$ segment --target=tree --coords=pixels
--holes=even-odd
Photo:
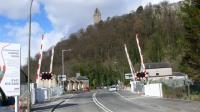
[[[139,6],[136,11],[139,15],[140,14],[143,12],[143,6]]]
[[[162,3],[162,7],[160,3],[157,6],[149,4],[149,5],[143,8],[142,6],[138,7],[137,12],[131,12],[131,13],[113,17],[106,21],[106,20],[94,25],[89,25],[86,29],[82,29],[72,34],[67,38],[59,42],[55,47],[54,65],[53,72],[57,75],[61,73],[62,69],[61,53],[62,49],[73,49],[73,51],[65,55],[65,69],[69,77],[73,77],[76,73],[80,72],[83,76],[84,75],[88,76],[90,82],[90,86],[94,87],[102,85],[108,85],[116,84],[117,80],[123,79],[125,73],[129,73],[130,71],[123,45],[126,44],[129,49],[130,57],[134,65],[140,63],[140,58],[136,42],[135,37],[136,32],[140,34],[140,43],[145,63],[150,62],[155,62],[166,61],[170,63],[176,63],[173,65],[180,65],[180,61],[182,58],[182,50],[182,44],[179,44],[184,42],[183,35],[184,29],[182,25],[182,21],[177,17],[178,15],[174,9],[172,10],[171,6],[166,3]],[[50,55],[45,55],[47,53],[51,51],[46,51],[44,54],[41,71],[49,71]],[[39,59],[35,58],[31,60],[31,67],[32,81],[36,74],[38,60]],[[113,64],[117,59],[117,70],[115,64]],[[27,69],[27,65],[23,68]],[[169,59],[169,58],[173,57],[175,58]],[[179,59],[177,62],[177,57]]]
[[[183,13],[182,15],[185,29],[186,30],[185,37],[186,45],[185,50],[185,54],[182,60],[182,64],[184,65],[182,68],[192,79],[196,80],[200,80],[200,74],[199,76],[200,70],[200,1],[198,0],[185,0],[185,1],[182,8],[181,9]]]

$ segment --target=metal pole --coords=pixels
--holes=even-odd
[[[62,75],[64,75],[64,50],[62,50]]]
[[[190,93],[190,86],[189,81],[187,85],[188,85],[188,94],[189,100],[191,100]]]
[[[64,76],[64,51],[62,49],[62,73],[61,78],[63,74]],[[61,85],[63,86],[62,82],[62,78],[61,81]]]
[[[18,96],[15,96],[15,112],[19,112],[19,103]]]
[[[30,112],[31,107],[30,100],[31,96],[30,91],[31,93],[30,88],[30,55],[31,51],[30,53],[31,39],[31,24],[32,18],[31,20],[32,16],[32,13],[31,15],[32,9],[31,11],[32,7],[33,0],[31,0],[30,8],[29,23],[29,34],[28,45],[29,43],[28,50],[28,90],[27,105],[27,112]]]
[[[64,70],[64,52],[67,51],[65,52],[70,51],[73,49],[69,49],[67,50],[62,50],[62,74],[63,76],[65,71]],[[62,86],[64,87],[64,82],[62,82]]]

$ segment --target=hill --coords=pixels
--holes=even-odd
[[[53,71],[56,75],[61,74],[62,70],[62,66],[61,53],[62,49],[72,49],[72,52],[65,52],[65,72],[69,78],[70,77],[75,75],[78,72],[89,77],[90,81],[90,86],[95,87],[101,85],[111,85],[115,83],[119,80],[124,81],[124,73],[130,73],[128,64],[125,53],[123,44],[127,44],[130,55],[132,62],[139,71],[140,60],[135,38],[135,34],[138,33],[140,34],[140,43],[144,57],[144,62],[169,62],[172,66],[174,71],[180,71],[182,59],[185,53],[184,49],[185,47],[185,33],[184,23],[180,16],[181,12],[179,6],[180,5],[173,5],[166,2],[162,2],[161,4],[155,5],[150,4],[144,7],[141,6],[134,12],[120,16],[109,18],[105,21],[101,21],[97,24],[93,25],[89,25],[86,29],[81,29],[77,32],[70,35],[69,38],[58,43],[55,47],[55,53],[54,60]],[[49,71],[49,67],[51,50],[47,50],[49,51],[44,52],[44,58],[43,58],[41,71]],[[36,57],[31,59],[31,78],[34,80],[37,68],[38,59],[36,54]],[[26,70],[28,66],[24,66],[24,70]],[[192,73],[188,75],[192,77]]]

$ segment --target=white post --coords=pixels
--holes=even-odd
[[[53,62],[54,54],[54,46],[52,49],[51,61],[50,65],[50,69],[49,73],[52,73]]]
[[[134,81],[135,79],[135,75],[136,77],[135,72],[135,71],[130,59],[129,54],[125,43],[124,46],[127,58],[130,68],[133,79]]]
[[[18,106],[19,103],[18,96],[15,96],[15,112],[18,112],[19,108],[19,104]]]
[[[50,69],[49,73],[53,74],[52,73],[53,62],[54,54],[54,46],[52,49],[51,61],[50,65]],[[47,81],[50,83],[48,84],[50,89],[51,85],[51,80]]]
[[[40,57],[39,58],[37,72],[36,80],[37,86],[39,84],[40,76],[41,62],[42,62],[43,54],[43,49],[44,39],[44,35],[42,35],[42,37],[40,49],[40,56],[39,54]]]
[[[136,34],[136,40],[139,52],[141,61],[141,68],[140,72],[144,72],[145,70],[145,68],[143,58],[143,54],[142,56],[140,45],[139,46],[138,34]]]

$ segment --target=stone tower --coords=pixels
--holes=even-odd
[[[94,24],[96,24],[100,22],[101,20],[101,14],[98,8],[96,8],[93,16],[94,22]]]

